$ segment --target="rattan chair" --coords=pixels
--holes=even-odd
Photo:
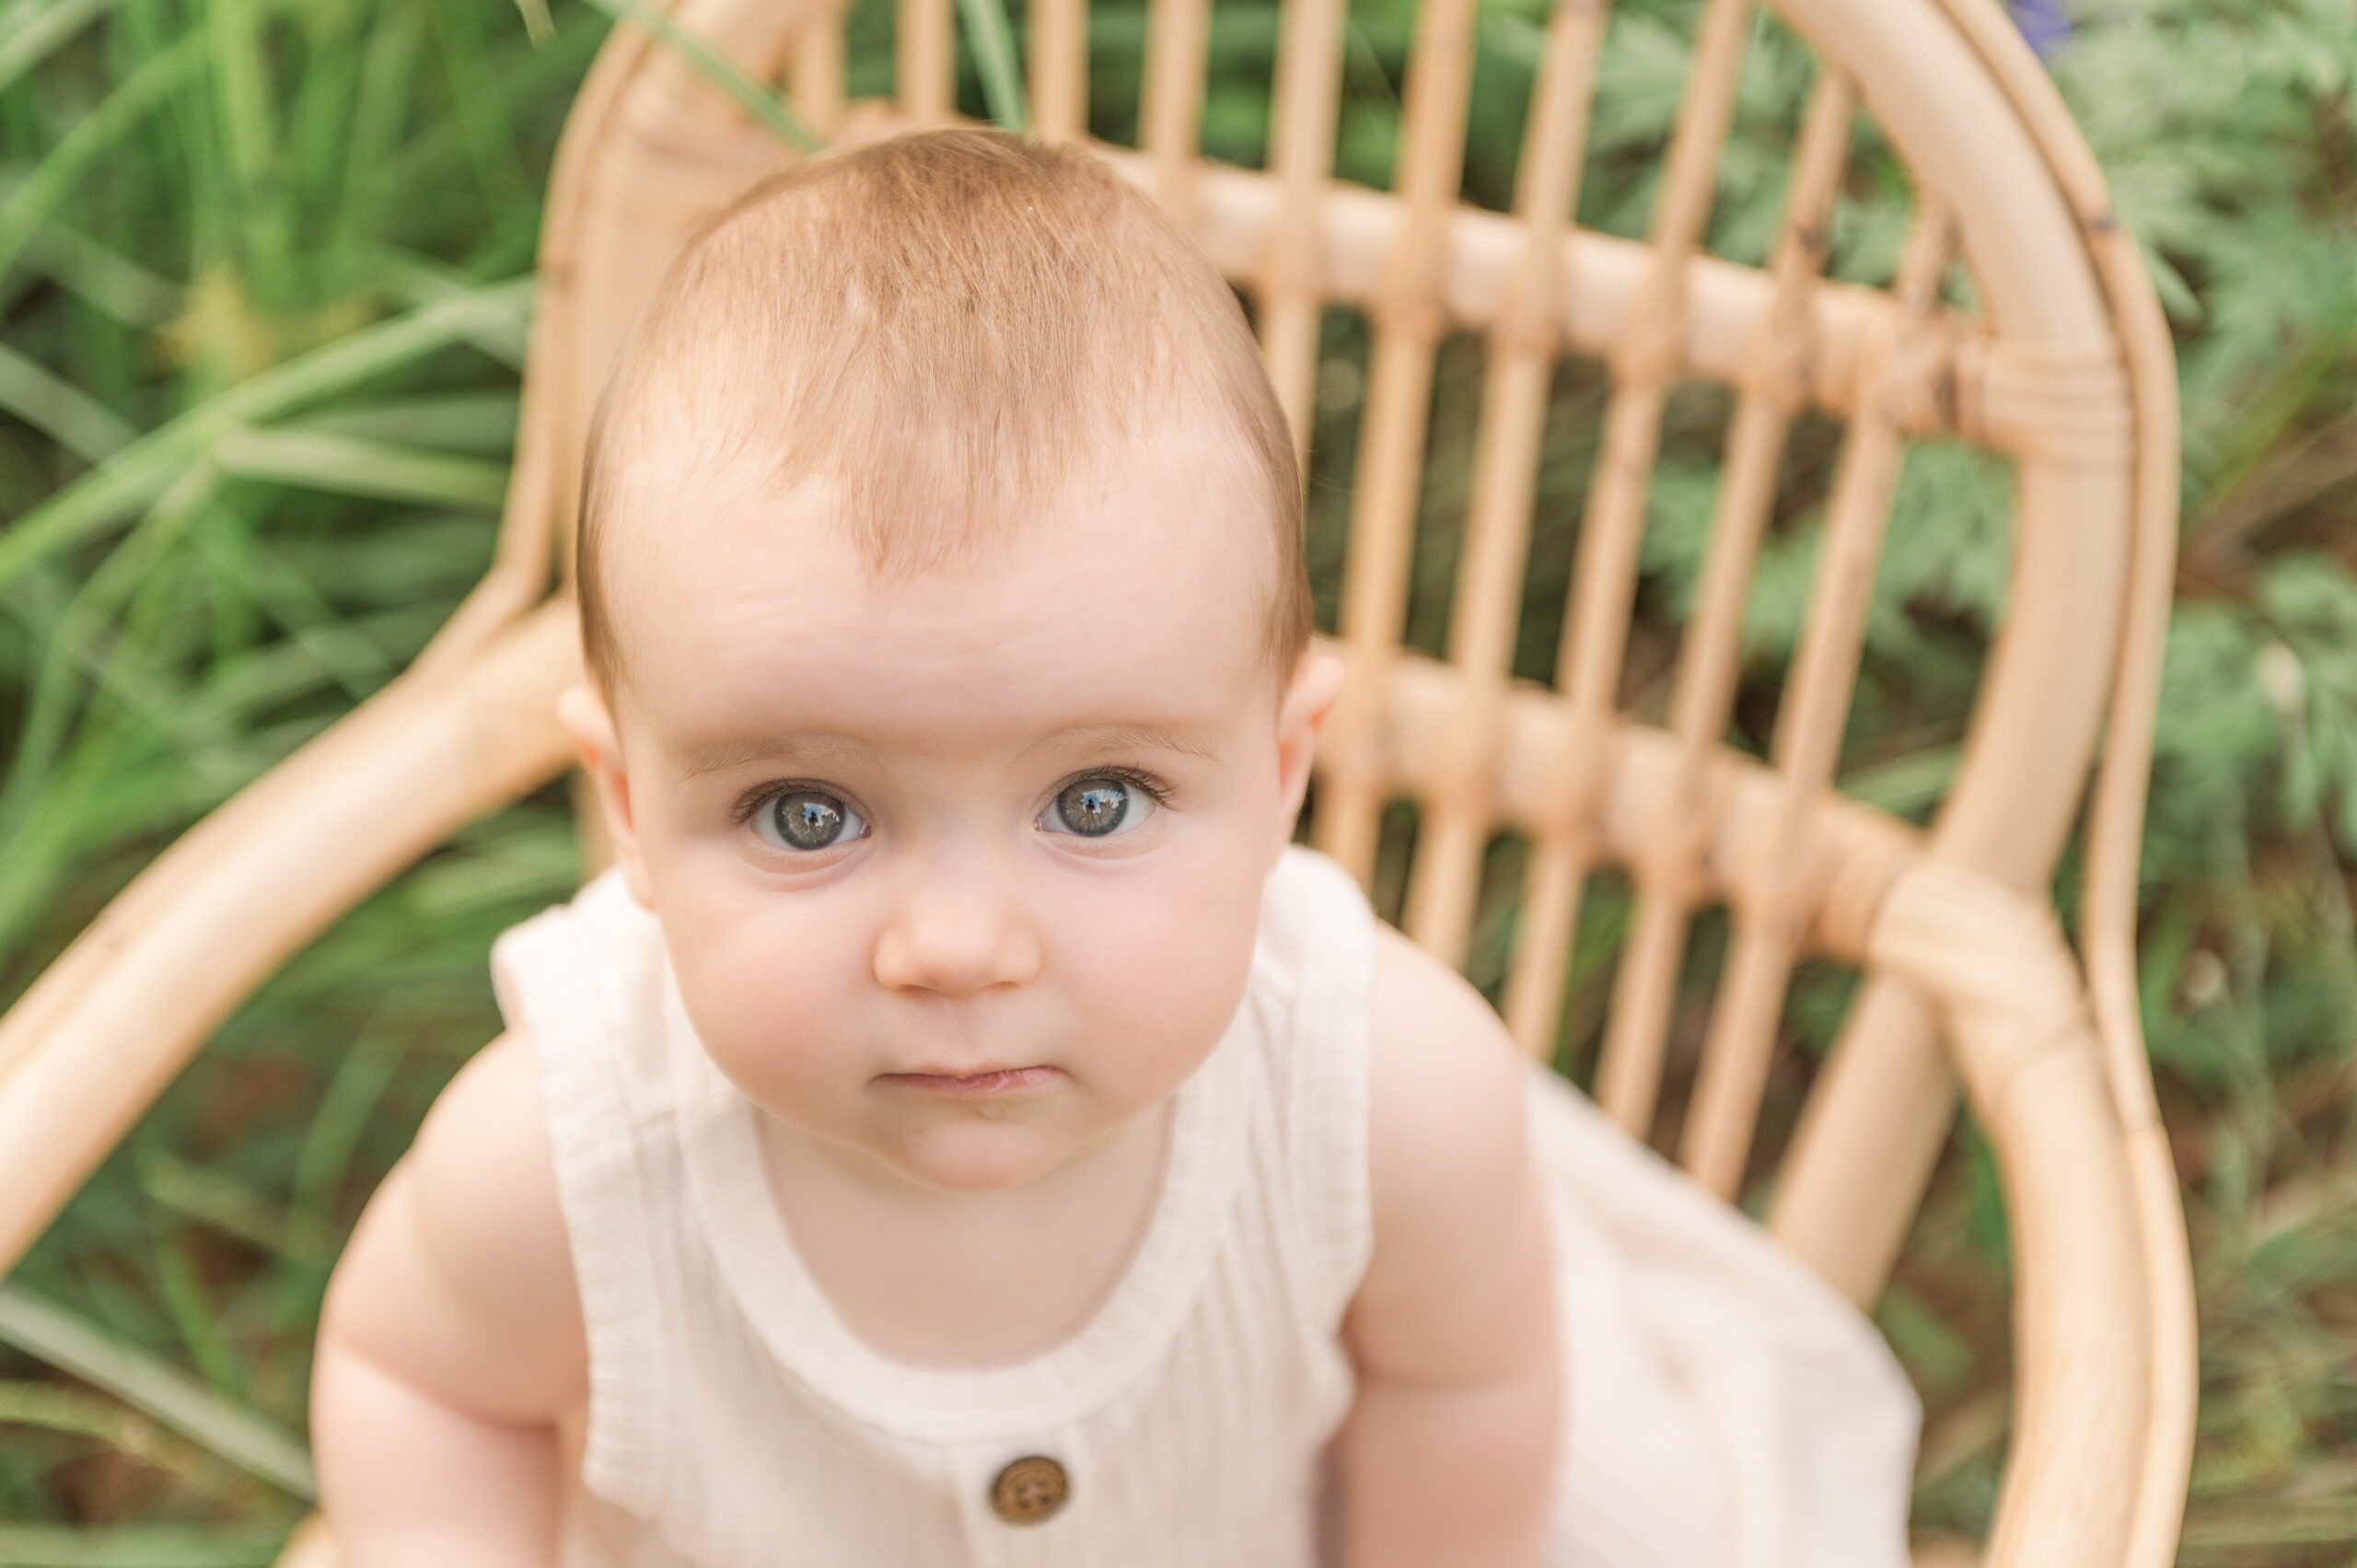
[[[2192,1434],[2194,1324],[2182,1223],[2140,1036],[2133,964],[2136,855],[2174,544],[2177,413],[2168,340],[2137,256],[2056,93],[1991,0],[1774,0],[1821,58],[1769,266],[1728,265],[1700,247],[1753,19],[1745,0],[1707,0],[1648,239],[1634,243],[1572,226],[1606,5],[1559,0],[1547,30],[1511,216],[1458,202],[1475,14],[1470,0],[1423,0],[1406,85],[1396,189],[1380,193],[1330,179],[1346,24],[1342,0],[1286,0],[1265,172],[1199,158],[1208,0],[1152,0],[1139,150],[1099,150],[1185,221],[1254,304],[1279,396],[1306,439],[1323,308],[1356,306],[1373,326],[1339,639],[1352,683],[1317,763],[1316,839],[1364,877],[1388,802],[1420,807],[1404,923],[1437,953],[1461,958],[1487,842],[1510,829],[1530,843],[1504,1008],[1532,1051],[1552,1045],[1587,874],[1620,866],[1635,897],[1597,1075],[1598,1099],[1627,1127],[1651,1129],[1689,923],[1709,905],[1728,911],[1728,956],[1677,1153],[1723,1195],[1742,1179],[1794,961],[1821,955],[1867,976],[1774,1179],[1772,1234],[1860,1303],[1878,1295],[1964,1087],[2001,1163],[2016,1260],[2014,1433],[1989,1562],[2154,1568],[2172,1556]],[[518,453],[496,565],[410,673],[190,833],[122,894],[0,1024],[0,1268],[11,1263],[216,1025],[290,954],[465,820],[546,784],[568,761],[552,701],[580,672],[566,574],[583,432],[603,373],[637,304],[693,224],[795,152],[669,49],[626,27],[605,47],[563,135],[549,208]],[[1898,464],[1909,439],[1934,435],[2006,453],[2018,473],[2011,590],[1952,789],[1927,832],[1843,796],[1832,784]],[[1722,382],[1736,400],[1698,604],[1686,625],[1666,729],[1617,712],[1646,500],[1668,389],[1680,377]],[[831,138],[869,137],[953,113],[952,0],[900,0],[896,101],[846,102],[841,9],[825,0],[679,0],[677,24],[788,92],[800,118]],[[1847,423],[1810,607],[1765,764],[1723,747],[1738,672],[1741,618],[1789,430],[1808,412]],[[1509,679],[1549,378],[1561,355],[1602,359],[1611,382],[1554,686]],[[1447,331],[1487,333],[1479,447],[1445,661],[1400,646],[1435,351]],[[1887,291],[1823,281],[1824,238],[1859,113],[1870,115],[1916,181],[1914,226]],[[1029,99],[1039,134],[1081,135],[1087,60],[1086,0],[1030,0]],[[2077,954],[2065,942],[2046,891],[2097,753]],[[1955,256],[1969,266],[1979,314],[1945,305],[1941,281]]]

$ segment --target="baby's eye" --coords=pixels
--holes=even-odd
[[[1108,837],[1130,830],[1148,818],[1155,807],[1144,789],[1116,777],[1094,777],[1078,780],[1063,788],[1039,819],[1039,825],[1050,831],[1093,838]]]
[[[752,817],[758,835],[772,847],[788,851],[815,852],[862,838],[868,825],[842,799],[824,791],[803,789],[780,794],[760,804]]]

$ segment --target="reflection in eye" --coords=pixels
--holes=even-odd
[[[865,836],[866,823],[841,799],[826,792],[807,789],[785,792],[762,803],[753,815],[757,831],[764,842],[778,849],[808,852],[821,850]]]
[[[1154,808],[1143,790],[1114,777],[1093,777],[1076,781],[1061,791],[1039,822],[1050,830],[1094,838],[1108,837],[1135,828]]]

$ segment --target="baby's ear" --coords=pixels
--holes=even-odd
[[[559,694],[557,715],[572,739],[598,799],[614,864],[621,868],[629,892],[644,906],[652,907],[644,868],[637,851],[629,782],[613,716],[601,694],[587,683],[575,683]]]
[[[1316,736],[1341,693],[1348,668],[1337,656],[1313,648],[1303,656],[1283,696],[1278,715],[1278,750],[1282,806],[1280,847],[1290,839],[1306,791]]]

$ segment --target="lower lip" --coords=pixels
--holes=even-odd
[[[1046,1086],[1056,1075],[1058,1070],[1046,1066],[1031,1066],[963,1076],[926,1074],[892,1074],[883,1075],[880,1082],[923,1093],[953,1098],[989,1098],[1013,1094]]]

